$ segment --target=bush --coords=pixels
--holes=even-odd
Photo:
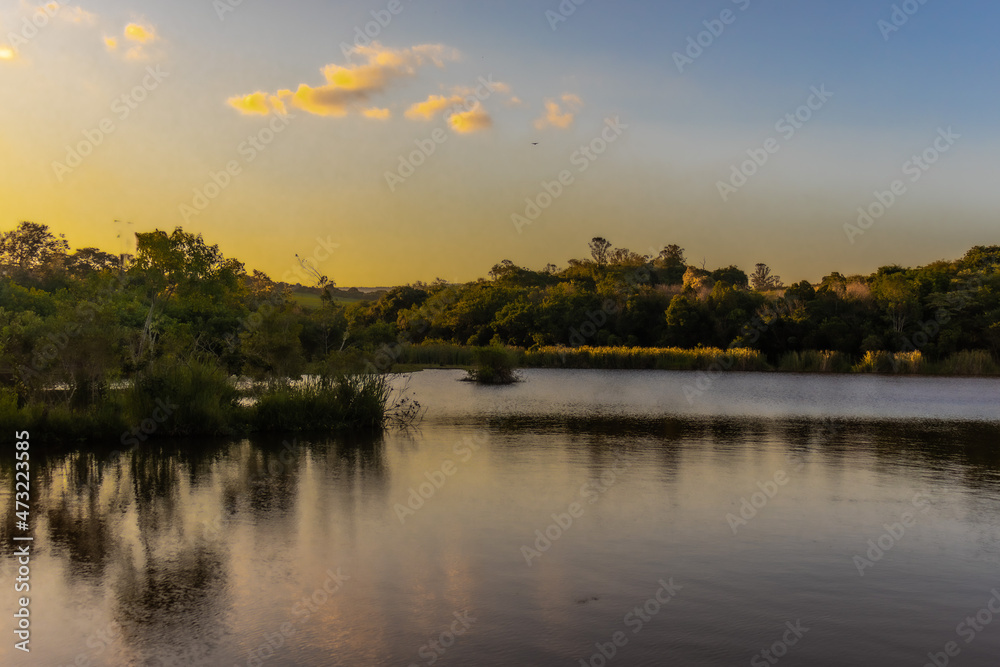
[[[137,375],[130,389],[125,391],[124,410],[130,425],[140,425],[143,421],[168,413],[165,419],[157,419],[157,430],[169,435],[218,434],[233,432],[236,423],[236,404],[240,394],[226,371],[216,363],[196,361],[182,363],[175,359],[165,358],[157,361]]]
[[[476,349],[474,354],[475,368],[468,371],[468,379],[481,384],[502,385],[515,383],[520,379],[515,370],[516,360],[514,353],[506,348],[497,346]]]
[[[890,373],[894,371],[894,362],[893,355],[884,351],[868,351],[863,359],[851,369],[855,372],[866,373]]]

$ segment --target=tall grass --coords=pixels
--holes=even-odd
[[[938,373],[949,375],[995,375],[1000,374],[1000,367],[988,351],[980,350],[972,350],[970,351],[960,351],[937,363],[934,370]]]
[[[549,346],[529,350],[524,353],[523,366],[541,368],[649,369],[668,370],[704,370],[716,367],[741,371],[758,371],[771,369],[763,354],[757,350],[742,348],[723,350],[719,348],[694,348],[589,347],[585,346],[572,348]]]
[[[403,348],[398,358],[398,363],[406,364],[468,367],[476,364],[476,352],[478,348],[446,343],[426,343],[417,345],[408,345]]]
[[[165,419],[157,420],[157,429],[168,435],[223,434],[238,430],[237,401],[240,395],[234,383],[221,367],[211,362],[192,361],[186,363],[164,358],[138,374],[129,388],[124,391],[124,412],[130,424],[137,425],[155,415],[159,418],[169,411]]]
[[[0,388],[0,428],[31,431],[37,439],[59,441],[109,439],[127,446],[136,445],[154,436],[184,436],[283,431],[352,431],[377,430],[391,426],[407,426],[420,419],[421,406],[409,396],[405,387],[394,388],[388,376],[373,374],[318,375],[304,380],[274,379],[241,390],[221,368],[209,362],[159,363],[146,369],[127,384],[109,391],[99,403],[73,407],[62,401],[46,402],[46,396],[25,403],[12,388]]]
[[[254,401],[246,407],[247,419],[253,430],[257,432],[364,429],[379,429],[385,425],[388,417],[392,390],[386,375],[360,374],[335,377],[321,376],[294,381],[288,379],[274,380],[264,384],[252,393]]]
[[[838,351],[821,351],[807,350],[799,352],[788,352],[781,357],[778,364],[778,370],[786,372],[822,372],[845,373],[851,371],[851,362],[848,356]]]

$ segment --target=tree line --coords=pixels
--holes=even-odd
[[[502,345],[526,349],[559,346],[752,348],[775,360],[787,353],[811,350],[837,351],[856,358],[872,351],[919,351],[930,360],[965,351],[987,351],[995,360],[1000,354],[1000,246],[976,246],[958,260],[942,260],[920,267],[883,266],[867,276],[831,273],[815,284],[804,280],[787,286],[762,263],[749,274],[735,266],[710,269],[689,264],[681,247],[668,244],[654,257],[615,247],[605,238],[592,239],[587,257],[534,270],[503,259],[484,278],[456,285],[442,280],[394,287],[372,299],[347,302],[333,283],[316,273],[321,301],[309,305],[296,298],[291,287],[222,254],[218,246],[182,229],[137,233],[135,254],[111,254],[96,248],[70,249],[66,239],[40,224],[25,222],[0,237],[0,380],[26,395],[60,386],[71,401],[94,401],[119,379],[133,377],[163,360],[209,364],[227,373],[257,377],[283,377],[364,367],[364,360],[400,340],[415,344]]]

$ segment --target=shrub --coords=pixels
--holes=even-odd
[[[507,348],[496,346],[475,349],[475,368],[468,371],[468,379],[481,384],[503,385],[515,383],[520,379],[515,370],[516,360],[515,355]]]

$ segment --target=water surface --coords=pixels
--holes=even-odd
[[[1000,614],[995,622],[987,605],[1000,585],[999,383],[991,380],[726,373],[714,379],[694,373],[536,370],[515,387],[488,388],[457,381],[459,371],[426,371],[409,376],[409,389],[428,410],[420,429],[362,438],[297,437],[155,443],[141,450],[112,454],[113,444],[43,455],[40,443],[33,449],[32,653],[24,657],[9,640],[0,645],[0,663],[34,665],[581,665],[770,665],[762,651],[784,665],[922,665],[955,641],[952,665],[996,665],[1000,649]],[[5,536],[12,533],[11,457],[3,457]],[[12,583],[16,568],[9,537],[3,540],[0,581]],[[0,611],[11,620],[16,596],[6,583]]]

